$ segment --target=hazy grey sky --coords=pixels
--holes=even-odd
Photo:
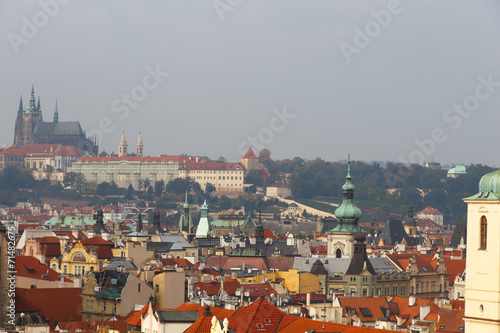
[[[255,136],[254,146],[270,148],[273,158],[301,157],[309,159],[319,157],[329,160],[345,159],[349,152],[355,160],[430,160],[430,154],[443,163],[473,163],[500,164],[494,145],[498,136],[500,96],[500,2],[460,0],[420,1],[264,1],[260,0],[70,1],[54,0],[26,1],[0,1],[1,99],[0,143],[12,144],[15,119],[20,95],[27,106],[32,79],[46,120],[52,120],[56,96],[58,100],[60,121],[79,120],[86,131],[103,135],[100,148],[116,152],[121,133],[125,130],[129,149],[133,149],[140,130],[147,155],[187,153],[238,160]]]

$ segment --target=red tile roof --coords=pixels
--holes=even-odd
[[[259,299],[247,306],[239,309],[229,318],[229,328],[236,330],[237,333],[242,332],[255,333],[264,331],[269,332],[275,332],[277,329],[284,315],[285,314],[263,297]]]
[[[242,158],[243,159],[258,159],[258,158],[253,151],[251,147],[249,148],[248,149],[246,153]]]
[[[179,267],[191,268],[195,265],[190,262],[190,261],[186,259],[176,258],[166,258],[162,259],[165,265],[169,266],[173,266],[177,265]]]
[[[260,283],[258,284],[242,284],[241,286],[244,290],[245,291],[250,291],[250,297],[258,297],[262,295],[266,296],[275,295],[276,297],[277,293],[275,289],[271,287],[269,283]]]
[[[7,155],[25,155],[26,153],[26,148],[14,147],[9,147],[0,152],[0,154]]]
[[[409,307],[409,299],[397,296],[394,296],[391,301],[391,303],[395,303],[398,305],[400,312],[400,316],[405,318],[409,318],[411,323],[411,318],[418,317],[420,316],[420,306],[425,305],[430,305],[430,314],[439,314],[440,309],[432,300],[422,299],[417,298],[414,305]]]
[[[433,272],[434,268],[430,262],[432,260],[428,256],[416,254],[405,253],[403,254],[391,254],[387,255],[388,258],[402,269],[406,270],[409,264],[410,259],[415,256],[416,261],[419,271],[424,272]]]
[[[83,154],[83,152],[79,150],[76,146],[62,146],[55,152],[55,156],[82,156]]]
[[[197,306],[198,308],[193,306],[190,310],[184,309],[180,310],[176,309],[178,311],[199,311],[199,316],[197,321],[191,325],[188,329],[183,332],[186,333],[209,333],[212,325],[212,319],[214,315],[218,319],[222,319],[230,317],[234,312],[232,311],[214,307],[208,308],[209,314],[205,315],[206,308],[204,308],[196,304],[192,304]]]
[[[221,283],[220,282],[216,282],[206,283],[201,282],[199,283],[195,283],[194,286],[195,293],[201,292],[205,291],[209,296],[216,295],[219,293],[221,287]],[[227,294],[231,295],[235,295],[236,290],[240,287],[240,283],[236,280],[232,280],[224,282],[224,290]]]
[[[293,268],[293,257],[269,257],[267,258],[266,258],[269,270],[270,269],[276,269],[282,271],[286,271]]]
[[[26,229],[35,229],[41,225],[38,224],[20,224],[19,223],[18,228],[19,233],[21,233]]]
[[[417,214],[423,213],[430,214],[434,214],[443,215],[443,213],[439,211],[438,210],[431,207],[432,206],[427,206],[426,208],[418,212]]]
[[[270,238],[272,239],[276,239],[276,237],[274,233],[271,229],[264,229],[264,239]],[[256,233],[252,236],[255,237],[256,237],[257,233]]]
[[[53,216],[45,215],[23,215],[18,217],[25,223],[31,223],[38,222],[38,224],[41,223],[45,222],[51,219],[52,217]]]
[[[47,265],[41,263],[37,258],[30,256],[16,256],[15,265],[17,276],[37,279],[41,279],[51,281],[59,281],[59,273],[58,273]],[[72,281],[66,278],[65,279],[66,282],[70,282]]]
[[[355,309],[355,314],[359,317],[362,322],[373,322],[377,320],[377,318],[385,318],[385,313],[383,312],[381,307],[390,308],[389,304],[385,297],[340,297],[339,301],[343,311],[344,318],[347,314],[346,308],[351,308]],[[390,318],[388,318],[392,321],[396,321],[391,309]],[[364,312],[360,308],[367,308],[369,311]],[[367,314],[366,316],[363,314]]]
[[[466,264],[466,260],[462,259],[444,259],[445,261],[446,269],[446,273],[449,274],[449,284],[452,285],[454,284],[454,281],[457,275],[461,275],[464,272]],[[431,262],[431,264],[434,268],[434,270],[437,265],[437,259],[436,259]]]
[[[464,315],[464,310],[458,310],[442,309],[439,314],[439,321],[436,325],[436,332],[462,332],[463,330],[464,323],[463,319]]]
[[[49,323],[52,331],[55,326],[55,322],[64,321],[82,321],[81,313],[82,305],[82,288],[59,288],[27,289],[16,288],[16,312],[27,312],[35,310],[39,310],[41,315],[44,316]],[[57,302],[52,302],[47,300],[57,300]]]
[[[185,163],[193,161],[196,161],[196,157],[186,156],[172,156],[163,155],[156,157],[138,157],[134,156],[120,157],[115,156],[101,157],[82,157],[77,160],[77,163],[91,163],[95,162],[99,163],[118,162],[123,160],[128,161],[135,162],[150,163],[167,163],[171,162],[176,163]]]
[[[209,162],[195,163],[189,162],[179,167],[179,170],[246,170],[242,163],[238,162]]]
[[[86,248],[87,252],[91,250],[91,246],[94,246],[94,248],[97,254],[99,259],[104,259],[113,257],[111,249],[114,245],[114,243],[113,242],[104,240],[102,237],[96,236],[91,238],[82,240],[80,241],[82,245]]]
[[[69,321],[67,322],[59,322],[58,325],[62,331],[64,330],[65,332],[72,333],[80,332],[85,333],[89,333],[94,332],[92,322],[86,321]],[[60,331],[56,329],[54,332],[58,332]]]
[[[452,305],[452,309],[457,310],[464,310],[465,308],[465,300],[451,300],[450,303]]]
[[[58,144],[35,144],[31,145],[27,145],[26,148],[26,154],[42,154],[53,153],[62,145]]]

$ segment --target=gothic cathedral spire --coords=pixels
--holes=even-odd
[[[53,122],[56,123],[60,122],[59,121],[58,112],[58,106],[57,99],[56,97],[55,107],[54,118]]]

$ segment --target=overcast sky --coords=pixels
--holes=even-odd
[[[437,1],[329,1],[261,0],[61,1],[54,7],[55,0],[29,1],[0,1],[0,107],[2,111],[0,142],[4,145],[12,145],[15,119],[21,94],[26,108],[33,79],[36,95],[40,96],[44,121],[52,121],[56,96],[58,100],[60,121],[79,120],[84,130],[101,138],[100,150],[116,151],[123,130],[133,151],[141,131],[146,155],[189,153],[237,161],[249,146],[270,148],[274,159],[301,157],[311,159],[318,157],[331,161],[345,159],[348,153],[356,160],[420,161],[433,159],[445,163],[481,163],[499,166],[499,156],[495,148],[500,120],[500,1],[441,0]]]

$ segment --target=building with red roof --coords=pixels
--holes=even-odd
[[[0,172],[3,172],[6,168],[10,167],[14,167],[20,169],[24,168],[25,162],[24,164],[24,159],[26,152],[26,148],[18,147],[8,147],[10,148],[3,149],[0,153]]]
[[[334,300],[334,307],[336,313],[334,318],[336,322],[342,322],[349,325],[354,324],[359,326],[374,327],[379,326],[377,322],[380,321],[384,321],[384,326],[391,327],[391,323],[396,324],[396,319],[386,298],[384,297],[339,297]]]
[[[417,227],[418,231],[425,234],[426,233],[436,233],[440,232],[444,230],[444,227],[438,223],[431,219],[418,219],[416,222]]]
[[[74,286],[73,282],[66,278],[61,278],[59,273],[47,265],[40,262],[37,258],[30,256],[16,256],[15,269],[16,267],[16,286],[20,288],[56,288],[60,287],[69,288],[73,288]]]
[[[259,168],[259,159],[255,154],[251,147],[249,147],[246,153],[242,158],[240,163],[244,166],[247,171],[254,170],[258,170]]]
[[[231,331],[235,333],[297,333],[312,332],[325,333],[329,332],[356,333],[366,332],[383,333],[394,332],[394,331],[374,329],[367,327],[360,327],[307,319],[299,316],[285,314],[276,307],[265,298],[259,298],[248,306],[242,307],[229,316],[222,314],[216,314],[215,308],[205,308],[195,323],[184,332],[193,333],[204,333],[215,332],[219,333]]]
[[[426,255],[403,253],[399,253],[397,254],[387,254],[386,257],[401,271],[405,271],[409,276],[409,294],[414,295],[418,298],[435,299],[444,298],[448,298],[449,294],[449,276],[447,273],[446,263],[444,258],[439,258],[433,266],[432,261],[433,259]]]
[[[22,254],[25,256],[31,256],[37,258],[41,262],[48,264],[51,259],[56,258],[61,255],[61,239],[57,237],[53,236],[46,236],[44,237],[27,239]]]
[[[442,226],[443,226],[443,213],[435,209],[430,206],[427,206],[426,208],[422,210],[417,213],[417,218],[420,219],[424,220],[429,219],[433,221]]]
[[[207,185],[208,184],[212,184],[218,193],[235,194],[242,193],[244,190],[244,178],[246,169],[242,163],[236,162],[207,162],[195,163],[189,162],[179,166],[179,178],[186,179],[190,179],[198,183],[204,191]]]
[[[66,321],[82,321],[82,316],[81,312],[82,306],[82,288],[40,288],[30,289],[16,288],[16,322],[26,325],[37,325],[42,318],[49,324],[51,331],[55,328],[57,322]],[[21,316],[22,312],[26,315]],[[49,300],[58,300],[56,301],[47,301]]]
[[[94,182],[98,184],[105,182],[111,183],[112,180],[120,187],[126,188],[131,184],[135,189],[139,189],[139,179],[148,179],[167,183],[172,180],[179,177],[179,166],[188,163],[198,163],[204,160],[201,157],[160,155],[156,157],[126,156],[120,157],[116,156],[98,157],[82,157],[75,161],[69,170],[76,173],[82,173],[87,181]]]

